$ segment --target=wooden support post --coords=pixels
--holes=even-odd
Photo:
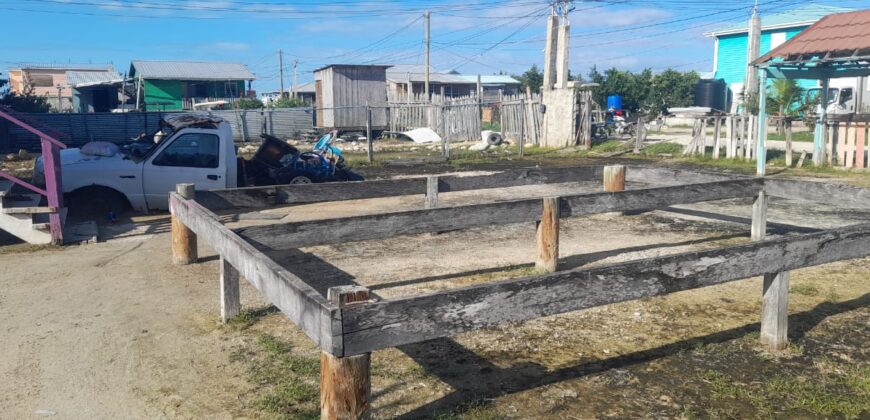
[[[369,164],[373,163],[373,149],[372,126],[372,111],[371,109],[367,104],[366,109],[366,129],[367,151],[367,158]]]
[[[197,262],[197,238],[194,232],[187,228],[174,214],[171,219],[172,255],[172,263],[178,265],[185,265]],[[176,193],[186,200],[193,200],[195,197],[195,184],[177,184],[176,189]]]
[[[519,127],[518,154],[520,158],[524,158],[525,138],[525,100],[520,98],[519,104],[520,110]]]
[[[764,274],[761,329],[760,338],[761,343],[772,350],[782,350],[787,344],[787,310],[790,273],[787,271],[783,272]],[[765,192],[760,191],[753,206],[752,229],[752,241],[762,241],[766,235],[767,211],[768,198]]]
[[[346,357],[337,357],[322,350],[321,355],[321,419],[355,419],[366,418],[369,413],[371,394],[370,353]],[[357,304],[363,304],[370,301],[370,294],[367,288],[359,286],[341,286],[328,289],[327,298],[341,309]]]
[[[793,158],[792,131],[792,121],[789,119],[785,119],[785,143],[785,163],[788,168],[792,167]]]
[[[604,173],[604,192],[612,192],[623,191],[625,188],[625,179],[626,169],[624,165],[613,165],[603,167]]]
[[[788,314],[788,295],[790,279],[790,272],[786,271],[778,273],[765,274],[763,284],[762,316],[760,338],[761,343],[772,350],[782,350],[787,346]]]
[[[433,209],[437,207],[438,200],[439,184],[439,176],[427,176],[427,187],[425,201],[425,209]]]
[[[751,233],[751,239],[754,241],[759,241],[764,239],[766,233],[767,217],[767,210],[768,198],[763,190],[757,195],[753,205]]]
[[[636,137],[633,152],[635,154],[639,154],[641,149],[642,143],[645,137],[645,125],[644,118],[640,117],[637,121],[636,126]]]
[[[543,200],[543,209],[541,219],[537,225],[536,239],[538,253],[536,263],[536,269],[546,272],[554,272],[557,270],[559,245],[559,220],[560,218],[559,197],[545,197]]]
[[[240,300],[239,273],[222,255],[220,258],[220,270],[221,320],[224,324],[231,319],[239,315],[241,307]]]

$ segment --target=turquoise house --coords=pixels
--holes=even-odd
[[[714,38],[714,53],[713,78],[724,79],[730,90],[731,104],[731,112],[735,111],[736,105],[741,97],[746,74],[747,62],[749,16],[745,22],[705,33],[706,36]],[[761,22],[761,34],[759,55],[763,55],[796,35],[826,15],[851,11],[851,9],[813,4],[776,14],[760,14]],[[798,80],[798,84],[805,89],[818,86],[818,82],[814,80]]]

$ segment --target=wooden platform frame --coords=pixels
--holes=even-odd
[[[592,307],[708,286],[764,275],[761,341],[774,350],[786,346],[788,283],[791,270],[870,255],[870,223],[765,240],[768,198],[779,197],[815,202],[834,202],[857,209],[870,209],[870,189],[802,181],[761,178],[726,179],[723,175],[644,167],[621,168],[581,167],[508,171],[493,175],[464,177],[437,177],[352,183],[266,187],[190,193],[190,184],[179,185],[178,192],[170,194],[175,251],[175,234],[195,243],[197,236],[219,253],[221,262],[221,314],[223,321],[239,314],[238,278],[243,276],[323,350],[322,365],[322,413],[324,418],[364,417],[369,405],[368,355],[371,351]],[[553,259],[539,264],[542,274],[393,299],[375,300],[363,286],[330,287],[327,297],[261,252],[258,248],[286,249],[513,223],[538,223],[539,254]],[[684,204],[726,199],[754,197],[752,243],[594,267],[558,271],[558,219],[600,213],[643,211]],[[419,210],[229,229],[213,210],[254,209],[297,203],[405,195],[424,194]],[[606,181],[605,192],[437,208],[438,192],[579,181]],[[675,183],[682,179],[693,179],[689,184],[619,191],[613,175]]]

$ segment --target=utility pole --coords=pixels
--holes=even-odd
[[[759,92],[758,85],[757,69],[751,63],[759,57],[760,45],[761,22],[758,13],[757,0],[750,20],[749,27],[749,36],[747,54],[747,64],[744,88],[745,95],[742,102],[746,103],[746,96],[753,95]]]
[[[424,81],[424,90],[427,102],[429,99],[430,65],[430,13],[428,10],[424,12],[425,24],[425,58]]]
[[[283,56],[282,49],[279,49],[278,52],[279,71],[280,85],[280,98],[284,98],[284,92],[285,94],[284,85],[284,80],[283,69],[284,71],[283,62]]]
[[[297,94],[298,85],[297,82],[297,69],[299,61],[298,59],[294,59],[293,68],[293,85],[292,90],[294,99],[296,98]]]

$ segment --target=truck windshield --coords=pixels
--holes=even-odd
[[[146,158],[157,149],[157,146],[173,135],[171,127],[165,126],[149,134],[143,133],[129,143],[121,147],[121,152],[128,158],[138,163]]]

